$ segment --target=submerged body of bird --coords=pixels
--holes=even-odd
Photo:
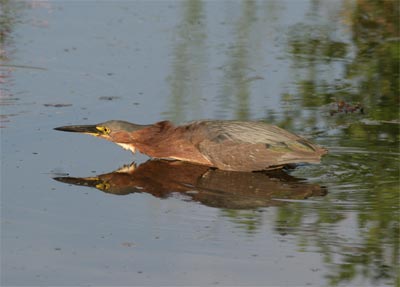
[[[123,121],[109,121],[95,125],[73,126],[67,126],[56,128],[56,130],[85,133],[104,138],[117,144],[135,153],[136,150],[153,158],[174,159],[210,166],[225,170],[242,171],[258,171],[279,168],[289,164],[300,163],[319,163],[322,155],[326,154],[327,150],[303,138],[278,127],[261,122],[245,121],[201,120],[177,126],[168,121],[158,122],[152,125],[139,125]]]

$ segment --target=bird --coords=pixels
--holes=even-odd
[[[276,126],[259,121],[211,120],[199,120],[180,125],[175,125],[169,121],[162,121],[147,125],[136,124],[119,120],[112,120],[93,125],[82,125],[62,126],[54,129],[59,131],[83,133],[102,138],[115,143],[125,149],[134,153],[138,151],[153,158],[160,159],[178,160],[207,166],[223,170],[251,172],[279,169],[289,165],[301,163],[319,163],[322,157],[328,150],[301,137]]]

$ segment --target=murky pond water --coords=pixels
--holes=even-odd
[[[1,285],[57,286],[62,285],[188,285],[399,286],[399,199],[399,5],[398,1],[199,1],[4,1],[0,2],[1,250]],[[112,119],[121,119],[143,124],[168,119],[178,123],[201,118],[264,120],[305,136],[331,150],[320,165],[305,165],[284,173],[265,174],[223,172],[180,163],[155,162],[140,154],[134,156],[114,145],[91,137],[54,131],[54,127],[70,124],[90,124]]]

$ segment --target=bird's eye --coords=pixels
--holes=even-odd
[[[104,191],[108,191],[106,190],[110,189],[111,185],[109,183],[105,182],[100,182],[102,183],[97,184],[95,187],[100,190]]]
[[[108,128],[103,126],[99,126],[95,128],[101,132],[101,133],[106,134],[108,134],[112,131]]]

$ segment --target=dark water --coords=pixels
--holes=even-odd
[[[399,286],[399,199],[399,53],[399,1],[198,1],[14,1],[0,0],[1,212],[1,285],[57,286],[62,285],[194,285]],[[116,118],[144,124],[168,119],[178,123],[201,118],[255,120],[270,122],[307,137],[331,150],[320,165],[301,166],[287,173],[261,174],[232,173],[179,163],[149,162],[147,156],[131,154],[107,142],[86,136],[53,131],[54,127],[70,124],[90,124]]]

